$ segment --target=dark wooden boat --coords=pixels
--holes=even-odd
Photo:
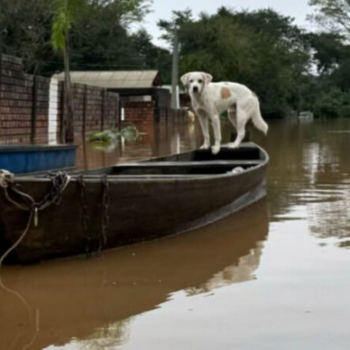
[[[131,244],[191,230],[220,219],[258,200],[266,195],[265,180],[268,163],[268,155],[263,149],[252,143],[244,143],[241,148],[234,150],[223,147],[219,155],[213,155],[210,151],[200,150],[123,165],[89,171],[71,173],[70,178],[64,173],[10,178],[0,189],[0,255],[18,241],[25,232],[25,235],[13,252],[10,260],[22,263],[31,263],[46,259],[71,256]]]

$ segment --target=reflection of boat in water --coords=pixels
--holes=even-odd
[[[92,334],[100,334],[101,329],[114,329],[123,320],[155,308],[160,304],[166,301],[170,294],[184,289],[188,295],[210,291],[223,285],[252,280],[260,260],[262,243],[268,234],[268,223],[266,201],[261,201],[217,223],[185,235],[177,236],[158,241],[106,253],[102,258],[89,260],[81,259],[51,262],[46,264],[23,267],[13,266],[4,268],[2,275],[4,283],[24,296],[33,309],[33,313],[39,315],[39,320],[35,326],[38,332],[36,340],[31,350],[40,350],[53,344],[57,346],[68,343],[73,339],[86,339]],[[0,318],[0,349],[5,349],[18,337],[16,345],[11,349],[20,350],[26,340],[30,340],[32,333],[23,324],[26,311],[11,295],[0,290],[1,313]],[[117,327],[119,334],[122,327]]]

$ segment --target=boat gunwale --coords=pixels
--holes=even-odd
[[[203,175],[199,174],[191,175],[107,175],[107,180],[112,183],[123,183],[136,182],[159,183],[180,182],[184,181],[189,182],[198,182],[203,181],[233,178],[248,174],[265,166],[269,163],[269,155],[263,148],[253,142],[252,145],[262,153],[261,162],[255,166],[245,169],[240,173],[234,173],[230,172],[222,174],[217,174]],[[71,182],[78,182],[79,177],[83,176],[85,181],[93,183],[100,183],[102,174],[93,175],[75,174],[70,172]],[[25,176],[15,177],[16,183],[32,181],[40,183],[44,183],[51,182],[51,180],[42,176]],[[181,154],[189,154],[197,150],[193,150],[187,152],[174,154],[166,156],[151,158],[139,161],[142,164],[151,160],[173,156]],[[127,166],[131,164],[137,164],[135,163],[123,163],[115,166]],[[102,170],[107,168],[99,168],[91,170],[94,171]]]

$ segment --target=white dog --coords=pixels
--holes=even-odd
[[[221,132],[220,117],[221,113],[228,111],[229,119],[237,131],[237,136],[236,141],[228,145],[231,148],[238,148],[245,137],[245,128],[248,121],[251,120],[257,129],[267,134],[268,130],[268,126],[261,116],[259,100],[253,92],[245,86],[237,83],[224,82],[218,83],[212,83],[212,75],[202,72],[190,72],[181,77],[182,84],[187,87],[192,101],[192,107],[199,119],[204,138],[204,144],[201,149],[210,149],[209,118],[212,122],[215,140],[215,144],[212,148],[213,155],[219,153],[221,144]]]

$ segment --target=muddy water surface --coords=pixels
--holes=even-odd
[[[270,122],[271,132],[267,139],[254,132],[251,138],[266,148],[271,158],[268,181],[268,194],[267,198],[220,222],[188,234],[106,253],[101,257],[92,259],[78,258],[25,267],[6,267],[2,269],[3,288],[0,288],[0,350],[139,350],[279,349],[328,349],[341,350],[350,348],[350,335],[348,324],[350,310],[350,120],[340,121],[317,121],[305,124],[283,121]],[[198,147],[201,135],[195,125],[162,126],[135,140],[123,140],[105,152],[89,145],[86,150],[80,147],[78,165],[82,168],[93,168],[144,157],[177,152]]]

